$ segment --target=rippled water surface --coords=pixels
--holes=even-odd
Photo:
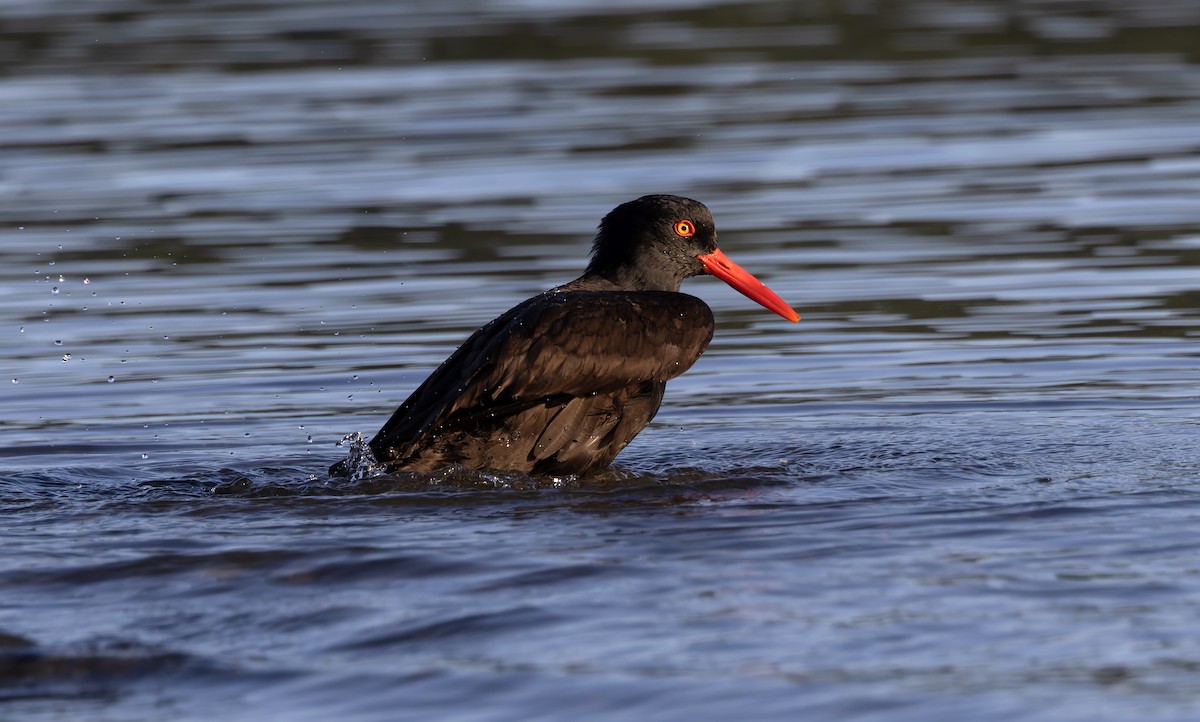
[[[0,403],[0,718],[30,720],[729,720],[1191,720],[1200,716],[1200,401],[1200,9],[1185,0],[1137,2],[609,2],[192,2],[0,2],[0,350],[5,375]],[[724,250],[795,305],[805,319],[793,327],[708,277],[685,285],[716,310],[717,338],[694,369],[670,385],[662,412],[607,473],[584,480],[459,473],[346,481],[325,476],[346,433],[369,434],[470,331],[531,294],[579,275],[597,220],[616,204],[653,191],[695,196],[714,209]]]

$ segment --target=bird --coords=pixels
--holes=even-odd
[[[652,420],[661,405],[667,382],[686,372],[709,346],[714,330],[713,312],[700,298],[680,292],[683,280],[708,272],[793,324],[801,318],[786,302],[718,249],[714,218],[704,203],[688,198],[662,194],[644,196],[620,205],[603,217],[593,244],[590,260],[581,276],[524,301],[476,331],[413,391],[368,443],[375,465],[387,472],[432,472],[450,466],[541,475],[585,475],[608,467],[625,446]],[[330,473],[348,474],[347,461],[335,464]]]

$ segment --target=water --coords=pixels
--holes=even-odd
[[[1191,2],[606,3],[192,3],[168,8],[138,0],[0,4],[0,335],[4,373],[0,455],[0,717],[25,720],[510,719],[1183,720],[1200,715],[1197,398],[1200,321],[1200,16]],[[684,286],[713,305],[719,324],[711,350],[670,388],[662,413],[604,475],[585,480],[451,473],[347,482],[324,475],[346,433],[370,433],[466,334],[524,297],[578,275],[597,219],[616,204],[651,191],[696,196],[715,210],[724,249],[803,313],[793,327],[709,278]]]

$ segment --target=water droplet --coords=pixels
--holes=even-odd
[[[313,442],[314,441],[312,436],[310,435],[308,436],[307,437],[307,443],[312,444]]]
[[[18,379],[16,378],[12,378],[11,380],[13,384],[15,384],[19,383]]]
[[[55,261],[49,261],[49,265],[53,266],[54,264],[55,266]]]
[[[52,288],[52,295],[58,295],[59,293],[59,289],[57,286]]]
[[[22,325],[19,330],[20,333],[24,333],[25,331],[25,329]]]
[[[58,278],[58,280],[60,283],[65,282],[65,279],[63,275],[61,273]]]
[[[56,346],[60,346],[63,345],[63,341],[61,340],[55,340],[54,343]]]
[[[149,454],[144,452],[142,453],[141,454],[141,458],[144,459],[148,459]]]
[[[85,277],[82,282],[84,284],[90,284],[91,282],[89,278]]]
[[[114,383],[115,379],[115,378],[111,375],[107,377],[107,383]]]
[[[62,360],[64,363],[69,361],[72,357],[73,356],[69,353],[62,355]]]

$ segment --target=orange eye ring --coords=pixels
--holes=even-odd
[[[696,230],[694,225],[690,220],[684,219],[675,222],[673,229],[676,234],[682,237],[690,237],[694,235]]]

